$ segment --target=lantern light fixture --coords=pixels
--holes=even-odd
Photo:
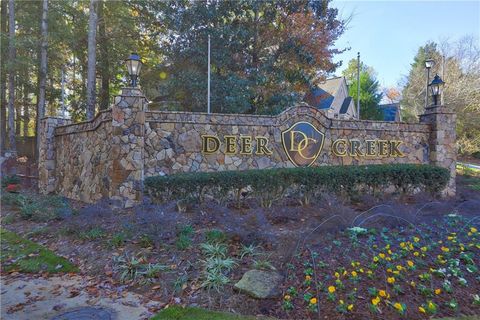
[[[142,66],[142,62],[139,55],[136,53],[132,53],[125,61],[126,67],[131,80],[131,87],[136,87],[137,85],[138,77],[140,73]]]
[[[434,106],[437,106],[440,99],[439,99],[443,91],[443,87],[445,83],[437,73],[434,78],[430,84],[429,84],[434,102]]]

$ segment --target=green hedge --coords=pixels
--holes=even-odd
[[[303,205],[322,192],[333,193],[349,196],[359,192],[366,192],[377,193],[392,185],[398,192],[409,193],[416,189],[435,193],[445,188],[449,178],[449,173],[447,169],[429,165],[395,164],[393,165],[335,166],[328,166],[301,168],[283,168],[258,170],[182,173],[166,176],[149,177],[145,179],[145,192],[156,202],[164,202],[173,200],[186,203],[193,202],[203,202],[206,197],[211,197],[221,203],[232,198],[237,204],[247,195],[258,199],[262,206],[268,207],[276,200],[286,195],[296,197]]]

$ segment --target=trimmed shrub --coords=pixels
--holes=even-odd
[[[308,204],[311,199],[324,192],[334,193],[349,196],[361,192],[374,194],[390,186],[394,187],[397,192],[408,193],[419,189],[434,194],[442,190],[446,185],[449,179],[449,173],[448,169],[427,165],[405,164],[389,164],[385,165],[339,166],[329,166],[298,168],[282,168],[257,170],[190,173],[182,173],[166,176],[149,177],[145,179],[145,192],[156,202],[178,201],[193,200],[200,203],[204,201],[206,195],[209,195],[220,203],[224,203],[228,198],[240,203],[242,195],[251,193],[260,203],[264,207],[270,207],[274,201],[282,198],[287,193],[303,204]]]

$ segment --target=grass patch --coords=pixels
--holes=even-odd
[[[97,227],[93,227],[95,228],[92,228],[87,231],[81,232],[79,235],[80,238],[84,240],[94,240],[98,239],[103,238],[106,236],[106,233],[104,229]]]
[[[256,319],[255,317],[238,315],[230,313],[211,311],[205,309],[192,307],[188,307],[184,308],[179,306],[172,306],[163,310],[153,317],[151,320],[252,320]]]
[[[178,233],[177,234],[178,237],[176,241],[176,245],[179,250],[185,250],[191,246],[192,244],[192,238],[194,231],[193,227],[190,225],[185,225],[180,228]]]
[[[15,271],[31,273],[44,272],[54,273],[59,272],[75,272],[79,269],[66,259],[57,255],[53,252],[29,240],[23,238],[12,232],[0,228],[1,242],[1,252],[0,259],[3,271]]]

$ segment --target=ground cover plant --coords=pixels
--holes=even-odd
[[[20,237],[14,233],[3,229],[0,229],[1,241],[1,251],[0,258],[2,271],[7,272],[11,272],[15,271],[32,273],[41,272],[47,272],[51,273],[60,272],[74,272],[78,271],[77,267],[75,266],[66,259],[57,255],[53,252],[29,240]]]
[[[286,315],[303,318],[323,318],[324,313],[331,317],[374,318],[399,318],[414,319],[441,315],[480,314],[480,301],[479,288],[480,274],[479,269],[480,235],[477,224],[456,214],[449,214],[431,224],[409,225],[397,228],[366,229],[361,227],[350,228],[332,237],[328,244],[320,245],[311,243],[294,257],[288,267],[287,282],[282,305]]]

